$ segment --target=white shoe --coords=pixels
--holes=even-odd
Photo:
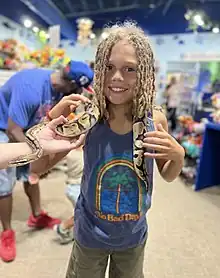
[[[60,239],[60,243],[63,244],[67,244],[74,240],[73,231],[73,229],[65,229],[67,230],[62,229],[61,224],[57,224],[59,225],[55,225],[54,228],[53,228],[56,233],[59,237]]]

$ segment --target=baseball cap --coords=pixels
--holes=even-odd
[[[72,60],[65,66],[64,70],[65,78],[66,78],[71,81],[74,81],[79,87],[83,87],[87,88],[92,82],[93,81],[94,73],[90,66],[83,62],[79,61],[74,61]]]

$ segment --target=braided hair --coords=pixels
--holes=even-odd
[[[107,38],[103,39],[98,46],[95,59],[95,66],[94,70],[95,74],[94,79],[95,100],[100,110],[100,117],[102,118],[108,115],[106,99],[104,92],[105,74],[106,76],[107,66],[111,53],[111,51],[114,45],[121,40],[127,40],[135,49],[138,61],[137,74],[137,78],[132,107],[132,116],[137,120],[143,117],[146,111],[152,114],[153,110],[155,90],[155,69],[153,52],[148,39],[143,30],[134,23],[129,21],[124,23],[119,23],[105,29],[108,35]]]

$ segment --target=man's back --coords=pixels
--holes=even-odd
[[[48,70],[40,69],[27,69],[19,72],[12,76],[0,89],[0,129],[7,129],[8,118],[10,118],[17,124],[22,128],[26,129],[39,121],[43,111],[38,111],[39,106],[44,105],[50,105],[52,100],[51,97],[52,89],[50,81],[50,75],[52,71]]]

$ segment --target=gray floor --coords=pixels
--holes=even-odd
[[[171,184],[167,184],[156,174],[155,188],[152,208],[149,213],[148,217],[149,225],[149,239],[146,251],[146,256],[144,266],[146,278],[195,278],[199,277],[212,278],[220,278],[220,188],[214,188],[198,193],[194,192],[191,187],[184,186],[179,180]],[[13,263],[7,264],[0,261],[0,277],[44,278],[48,277],[59,278],[65,277],[65,272],[67,265],[68,259],[71,249],[71,245],[65,246],[60,246],[53,231],[32,231],[27,228],[26,223],[29,213],[29,206],[22,188],[18,183],[15,190],[14,199],[13,224],[17,234],[17,259]],[[42,197],[42,201],[44,208],[52,214],[63,218],[68,217],[71,213],[71,206],[64,196],[64,176],[60,173],[56,173],[41,183]]]

